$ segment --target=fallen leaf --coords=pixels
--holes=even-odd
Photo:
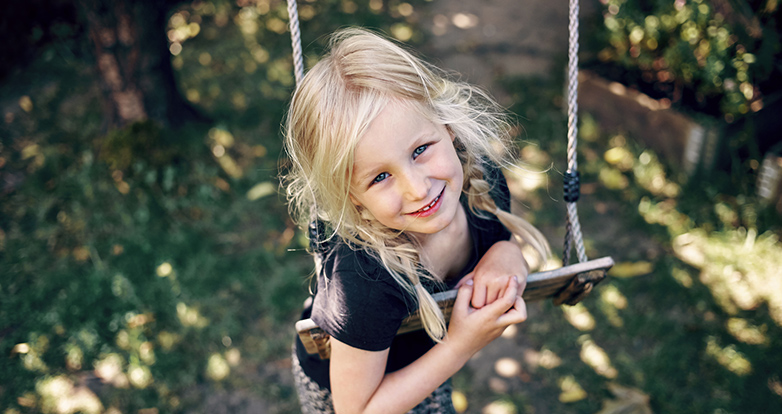
[[[625,387],[614,383],[609,383],[608,388],[616,397],[616,399],[603,401],[603,408],[596,414],[652,414],[652,410],[649,406],[649,401],[650,397],[646,394],[637,389]]]

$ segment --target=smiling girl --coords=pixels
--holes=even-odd
[[[452,80],[396,43],[362,29],[345,29],[333,35],[330,52],[308,72],[294,94],[286,125],[286,150],[291,164],[285,180],[292,214],[303,228],[310,228],[311,247],[316,257],[317,289],[305,314],[331,336],[331,360],[308,355],[298,340],[292,360],[299,399],[304,413],[453,413],[449,379],[475,353],[501,334],[508,325],[523,322],[527,314],[522,295],[529,269],[520,247],[526,243],[542,260],[548,256],[548,245],[538,230],[510,212],[508,188],[498,167],[512,163],[509,126],[500,107],[474,86]],[[459,291],[449,325],[430,294],[459,286]],[[419,311],[425,330],[396,336],[404,318]]]

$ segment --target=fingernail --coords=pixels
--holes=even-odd
[[[464,283],[467,285],[472,286],[473,284],[473,280],[469,280]]]
[[[514,275],[513,278],[514,281],[517,282],[518,282],[518,277]]]

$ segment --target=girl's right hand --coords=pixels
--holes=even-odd
[[[470,356],[501,335],[507,326],[523,322],[527,319],[526,306],[518,287],[519,283],[515,278],[510,278],[504,294],[494,302],[479,309],[473,308],[470,304],[473,292],[473,284],[469,281],[460,287],[454,305],[447,336],[444,342],[448,343],[456,348],[457,352],[462,352]]]

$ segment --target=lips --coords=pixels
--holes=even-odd
[[[444,188],[436,198],[429,204],[418,210],[408,214],[414,216],[421,217],[425,217],[435,213],[439,208],[442,203],[441,203],[445,188]]]
[[[430,205],[428,205],[417,212],[422,212],[427,211],[433,207],[440,198],[440,195],[438,195],[432,202]]]

